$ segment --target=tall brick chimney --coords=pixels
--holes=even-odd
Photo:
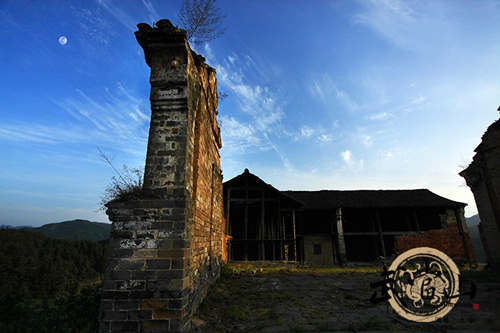
[[[190,327],[190,317],[206,294],[207,286],[219,276],[221,261],[225,252],[222,187],[219,150],[221,146],[220,131],[217,122],[217,87],[215,70],[204,63],[204,59],[191,50],[186,40],[186,32],[175,27],[167,20],[160,20],[154,28],[144,23],[138,25],[137,40],[144,50],[146,61],[151,68],[151,118],[143,190],[140,196],[124,200],[115,200],[109,203],[107,213],[112,223],[112,227],[107,266],[101,303],[100,332],[186,332]]]

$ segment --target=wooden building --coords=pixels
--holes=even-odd
[[[225,214],[230,237],[229,246],[229,259],[234,261],[265,260],[294,261],[304,263],[328,265],[335,264],[343,265],[349,262],[370,262],[380,257],[388,257],[409,247],[430,246],[443,250],[455,259],[471,260],[474,256],[464,216],[464,203],[456,202],[437,195],[426,189],[408,190],[367,190],[345,191],[324,190],[318,191],[280,191],[245,169],[244,173],[224,183],[224,192]]]

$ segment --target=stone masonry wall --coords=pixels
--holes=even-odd
[[[417,235],[404,235],[396,237],[397,249],[400,254],[410,249],[418,247],[430,247],[441,251],[446,254],[455,261],[467,261],[475,259],[473,247],[469,235],[464,216],[463,209],[457,211],[449,209],[445,211],[445,213],[440,215],[441,221],[443,228],[438,230],[431,230],[422,232]],[[463,231],[463,236],[460,231],[458,223],[460,223]]]
[[[172,26],[168,20],[161,20],[153,28],[146,24],[140,24],[136,36],[144,51],[147,64],[151,67],[151,108],[152,112],[143,188],[141,196],[109,202],[107,214],[112,222],[112,227],[106,274],[101,301],[100,332],[187,332],[190,327],[190,317],[206,293],[208,285],[218,277],[225,248],[223,240],[224,225],[222,203],[222,174],[220,168],[219,150],[221,146],[220,131],[217,124],[217,90],[215,70],[204,64],[204,60],[190,49],[185,32]]]
[[[500,167],[500,120],[497,120],[489,127],[483,136],[481,142],[475,150],[476,154],[473,159],[472,163],[464,170],[460,174],[466,181],[474,195],[479,214],[481,220],[482,234],[485,244],[485,250],[488,262],[492,269],[500,270]]]

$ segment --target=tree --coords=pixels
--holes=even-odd
[[[178,15],[178,20],[179,26],[187,32],[187,38],[189,42],[191,39],[194,44],[202,44],[213,40],[225,33],[226,27],[222,27],[222,22],[226,15],[220,15],[220,8],[215,5],[215,0],[184,0],[180,11]]]

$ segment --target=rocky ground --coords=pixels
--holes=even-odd
[[[377,289],[372,289],[369,284],[380,280],[382,269],[377,267],[335,268],[313,268],[301,266],[260,264],[261,265],[233,265],[225,268],[223,276],[213,285],[195,316],[196,327],[193,331],[210,333],[214,332],[260,332],[264,333],[285,332],[374,331],[378,330],[407,331],[500,331],[500,273],[482,270],[461,270],[461,274],[465,277],[464,287],[474,282],[478,289],[475,297],[462,296],[455,307],[440,322],[424,323],[417,323],[405,320],[394,313],[387,301],[375,305],[370,302],[370,298]]]

